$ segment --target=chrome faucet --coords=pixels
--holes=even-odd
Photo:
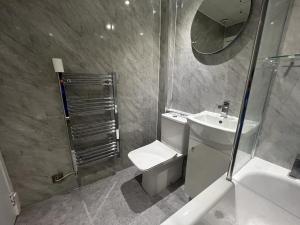
[[[289,175],[290,176],[297,179],[300,179],[300,154],[298,154],[294,162],[293,166]]]
[[[222,105],[218,105],[218,108],[221,109],[221,117],[227,118],[229,111],[230,105],[230,101],[224,101]]]

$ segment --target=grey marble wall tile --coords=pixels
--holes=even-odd
[[[270,1],[268,7],[267,15],[263,32],[263,37],[260,46],[259,58],[263,58],[277,55],[279,53],[281,40],[285,36],[284,27],[286,23],[286,20],[288,16],[288,12],[290,5],[293,2],[289,0],[278,0],[276,1]]]
[[[262,130],[259,139],[259,143],[256,152],[257,156],[284,167],[290,169],[297,154],[300,153],[299,147],[300,125],[299,121],[300,117],[300,75],[299,62],[293,63],[284,62],[279,64],[270,94],[269,101],[266,108],[265,119],[262,125]],[[286,34],[281,44],[282,48],[279,54],[284,55],[299,53],[299,27],[298,25],[300,20],[299,15],[299,0],[295,0],[293,5],[291,8],[289,18],[286,25]]]
[[[298,0],[294,0],[292,8],[290,14],[286,31],[285,38],[283,41],[282,48],[281,52],[284,53],[292,54],[296,54],[300,52],[300,44],[299,46],[300,32],[299,24],[300,18],[300,1]]]
[[[159,33],[160,23],[159,16],[160,6],[159,1],[144,1],[135,1],[132,6],[118,10],[114,18],[114,23],[116,23],[116,29],[112,34],[112,46],[113,56],[112,65],[115,71],[119,71],[118,84],[119,103],[120,115],[120,131],[123,162],[126,165],[130,164],[127,155],[129,151],[148,143],[156,139],[158,92],[159,50]]]
[[[299,148],[300,144],[299,140],[300,124],[299,120],[300,116],[299,112],[300,108],[300,72],[299,67],[280,67],[276,76],[273,87],[271,91],[270,98],[267,108],[264,122],[263,123],[261,135],[259,138],[259,144],[256,152],[257,156],[287,168],[291,168],[296,155],[300,153]]]
[[[275,75],[274,68],[273,66],[266,64],[262,62],[260,62],[256,65],[255,72],[255,73],[252,85],[249,102],[247,109],[246,116],[247,119],[259,122],[262,120],[264,107],[267,100],[269,89],[271,86]]]
[[[159,101],[158,108],[159,112],[157,116],[158,116],[157,131],[157,137],[160,138],[161,134],[160,135],[161,123],[161,114],[165,112],[166,107],[171,105],[172,97],[173,79],[172,75],[174,71],[174,60],[175,48],[176,18],[176,14],[177,2],[172,0],[161,0],[161,25],[160,48],[160,57],[159,80]]]
[[[28,205],[65,191],[77,186],[74,177],[59,185],[51,185],[51,175],[59,171],[68,172],[72,167],[57,79],[52,66],[51,58],[56,57],[62,58],[66,71],[74,72],[105,73],[113,71],[117,72],[119,76],[118,84],[121,144],[122,158],[115,167],[120,169],[130,164],[127,158],[127,153],[156,139],[158,91],[159,48],[160,16],[160,0],[148,1],[149,0],[131,1],[130,5],[125,5],[123,0],[95,0],[39,1],[35,0],[23,1],[11,0],[13,1],[0,1],[0,30],[0,46],[1,50],[0,79],[0,136],[1,140],[0,149],[3,154],[16,191],[20,193],[22,205]],[[111,164],[102,165],[99,169],[108,171],[95,172],[94,176],[106,176],[112,171]],[[113,24],[115,29],[110,31],[105,28],[107,23]],[[92,175],[88,174],[85,180],[90,180]]]
[[[299,152],[300,140],[299,142],[300,129],[299,124],[290,122],[290,119],[278,112],[273,108],[269,106],[267,114],[271,118],[267,118],[264,124],[264,128],[260,138],[260,142],[257,151],[257,156],[276,164],[284,167],[290,169],[294,162],[295,158]],[[268,131],[265,129],[269,129]],[[269,124],[272,123],[272,125]]]
[[[177,7],[175,47],[173,71],[169,71],[170,82],[167,84],[172,91],[168,96],[167,107],[169,107],[192,113],[196,113],[205,110],[218,111],[217,105],[228,99],[232,102],[231,107],[232,110],[230,114],[234,115],[238,115],[239,111],[250,60],[255,32],[257,27],[259,11],[260,11],[260,1],[253,1],[253,8],[248,25],[240,38],[233,44],[219,54],[208,56],[200,62],[196,59],[191,47],[190,31],[194,16],[202,1],[192,0],[187,0],[183,1],[177,1]]]

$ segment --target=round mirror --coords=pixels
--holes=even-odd
[[[202,54],[211,54],[216,53],[224,49],[232,43],[239,35],[243,29],[249,17],[251,9],[251,0],[204,0],[198,9],[193,21],[191,29],[191,34],[192,48],[198,52]]]

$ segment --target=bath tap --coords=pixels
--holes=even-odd
[[[297,179],[300,179],[300,154],[298,154],[294,162],[293,166],[289,175],[290,176]]]
[[[221,109],[221,117],[227,118],[229,110],[230,102],[231,101],[224,101],[222,105],[218,105],[218,108]]]

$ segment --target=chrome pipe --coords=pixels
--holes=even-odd
[[[58,76],[58,81],[60,89],[60,94],[63,105],[64,113],[65,117],[65,121],[67,129],[67,133],[69,137],[69,143],[71,155],[72,163],[74,172],[77,177],[78,172],[78,168],[77,161],[75,156],[75,152],[73,143],[71,140],[71,136],[72,138],[70,127],[69,114],[67,98],[66,91],[63,80],[63,72],[56,72],[57,78]]]
[[[113,152],[109,152],[109,153],[102,155],[89,159],[80,160],[78,163],[78,166],[82,166],[87,164],[93,162],[97,161],[102,160],[112,159],[115,158],[115,153]]]
[[[79,152],[81,153],[77,152],[76,155],[77,153],[77,158],[79,159],[83,159],[96,157],[100,155],[107,154],[105,153],[111,152],[116,150],[116,145],[114,146],[108,147],[100,149],[97,149],[97,151],[91,152]]]
[[[77,147],[76,154],[86,153],[93,152],[97,151],[98,150],[106,149],[111,147],[115,147],[117,146],[117,142],[116,141],[112,141],[112,142],[105,144],[101,144],[96,146],[85,148],[83,148]]]
[[[245,118],[249,99],[254,75],[257,61],[261,42],[263,30],[267,12],[269,0],[263,0],[261,9],[260,20],[259,22],[253,49],[252,54],[251,60],[245,87],[242,103],[239,116],[239,119],[233,145],[230,162],[228,170],[226,179],[232,182],[232,178],[237,154],[240,141],[241,137]]]
[[[101,101],[114,100],[113,97],[109,97],[95,98],[96,97],[92,98],[84,98],[76,96],[77,97],[72,96],[74,97],[70,96],[67,96],[68,99],[75,102],[84,102],[95,101],[99,101],[97,100]]]
[[[107,127],[95,129],[93,129],[85,131],[79,132],[72,130],[72,135],[73,139],[77,139],[76,140],[85,138],[89,137],[103,134],[104,135],[110,134],[115,132],[116,128],[115,126],[110,126],[112,127]]]
[[[80,130],[84,129],[83,130],[95,127],[104,126],[108,126],[115,125],[115,120],[109,120],[111,121],[101,122],[96,122],[96,121],[91,124],[81,123],[75,124],[72,126],[72,130]]]

